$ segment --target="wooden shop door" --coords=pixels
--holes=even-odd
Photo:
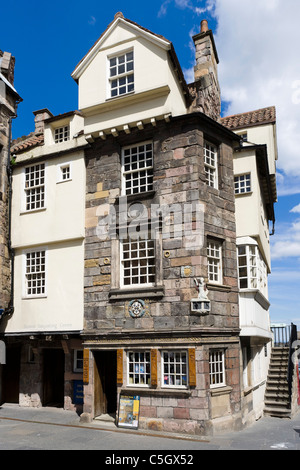
[[[117,364],[116,351],[96,351],[94,354],[94,397],[95,417],[108,414],[114,416],[117,409],[117,394],[116,371]]]
[[[43,354],[43,406],[64,407],[64,374],[65,362],[64,351],[61,349],[44,349]]]
[[[3,373],[2,378],[2,403],[19,403],[20,372],[20,368],[21,352],[20,347],[14,346],[8,346],[6,350],[6,364],[2,366]]]

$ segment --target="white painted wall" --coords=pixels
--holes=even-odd
[[[30,212],[25,212],[25,197],[24,184],[25,166],[15,168],[13,175],[12,225],[12,246],[16,248],[56,242],[63,240],[84,237],[85,186],[85,167],[83,151],[81,151],[56,158],[45,160],[46,166],[46,190],[46,205],[44,209]],[[63,182],[59,182],[59,176],[60,166],[67,163],[70,163],[71,175],[71,180]]]
[[[263,203],[262,193],[259,183],[256,161],[255,151],[250,149],[245,148],[243,151],[235,153],[233,163],[235,176],[248,173],[251,173],[251,193],[236,195],[235,199],[236,209],[236,225],[237,237],[245,237],[249,236],[255,238],[258,244],[262,255],[268,267],[268,272],[271,271],[270,244],[269,239],[269,227]]]
[[[85,116],[85,134],[108,130],[115,127],[120,129],[123,125],[130,124],[135,125],[139,120],[147,121],[154,117],[162,117],[170,112],[174,115],[186,114],[186,108],[185,99],[169,58],[168,50],[171,45],[166,41],[159,41],[152,35],[146,34],[140,29],[133,28],[131,25],[120,22],[117,25],[102,42],[96,53],[80,74],[78,81],[79,89],[79,108]],[[110,98],[108,74],[108,58],[129,51],[134,50],[134,92],[120,97]]]
[[[5,328],[6,333],[43,332],[66,332],[79,331],[83,329],[84,305],[83,291],[84,275],[85,200],[86,174],[84,151],[75,149],[77,145],[85,145],[84,137],[72,139],[66,142],[55,144],[52,139],[53,128],[66,122],[58,120],[46,126],[45,139],[46,145],[34,148],[17,157],[17,162],[22,163],[13,170],[12,226],[12,245],[15,250],[14,291],[14,311]],[[42,249],[46,251],[46,294],[42,297],[26,298],[25,281],[25,252],[31,250]],[[45,208],[30,212],[25,211],[24,171],[25,167],[40,162],[45,162],[45,180],[46,202]],[[70,167],[70,179],[62,182],[60,167],[68,163]],[[71,117],[71,131],[78,132],[84,120]]]
[[[78,331],[83,329],[83,288],[84,266],[84,244],[83,240],[75,240],[73,241],[63,242],[50,245],[41,245],[41,248],[46,249],[47,262],[46,283],[46,296],[41,298],[25,298],[23,294],[24,290],[25,274],[24,269],[24,254],[22,249],[16,250],[15,263],[14,313],[8,321],[6,328],[6,333],[31,332],[51,332]]]

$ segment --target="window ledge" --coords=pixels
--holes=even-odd
[[[212,283],[207,283],[207,287],[208,289],[214,291],[212,290],[217,290],[228,291],[228,292],[232,290],[231,286],[227,286],[222,284]]]
[[[164,286],[155,286],[153,287],[138,287],[118,289],[110,289],[109,296],[110,300],[132,299],[137,297],[156,298],[163,297],[164,293]]]
[[[232,387],[230,386],[219,386],[221,387],[212,388],[210,389],[211,395],[212,396],[216,396],[225,395],[231,393],[232,389]]]
[[[30,214],[35,213],[46,211],[47,207],[43,207],[43,208],[34,209],[26,211],[27,210],[22,210],[20,211],[20,215]]]
[[[235,193],[235,197],[241,197],[248,196],[253,194],[253,191],[248,191],[250,192],[240,193]]]
[[[155,189],[151,191],[139,192],[139,193],[127,195],[121,195],[116,198],[116,204],[120,204],[121,203],[123,198],[127,198],[127,200],[128,202],[133,201],[144,199],[150,199],[154,197],[156,193]]]
[[[166,389],[150,388],[146,388],[130,387],[130,389],[128,385],[128,387],[122,387],[120,393],[123,395],[127,395],[129,396],[133,394],[135,395],[144,396],[160,396],[167,397],[171,395],[174,396],[190,397],[192,391],[189,389],[182,389],[170,388]]]

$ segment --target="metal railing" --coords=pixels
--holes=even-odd
[[[274,336],[273,341],[273,347],[288,347],[289,349],[288,361],[287,378],[289,394],[290,404],[292,399],[292,391],[293,375],[295,366],[294,361],[294,354],[297,347],[297,327],[292,323],[289,325],[272,325],[271,328]]]
[[[294,353],[296,348],[297,336],[297,327],[292,322],[291,324],[290,336],[289,343],[289,354],[288,369],[287,378],[289,389],[289,393],[290,401],[291,403],[292,397],[292,391],[293,375],[295,367],[294,360]]]
[[[288,347],[289,345],[291,333],[292,326],[293,324],[289,325],[280,325],[274,326],[276,325],[270,326],[274,336],[273,343],[274,348],[275,347]]]

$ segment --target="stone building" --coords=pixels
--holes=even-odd
[[[12,222],[15,228],[12,243],[15,253],[14,314],[0,323],[2,334],[9,348],[16,350],[14,381],[10,381],[18,403],[24,406],[43,406],[52,401],[67,409],[80,408],[82,420],[113,419],[120,424],[120,399],[139,397],[139,428],[204,435],[242,427],[251,408],[250,399],[244,405],[243,365],[240,341],[239,289],[236,239],[237,235],[234,159],[239,149],[240,136],[220,119],[220,89],[217,72],[218,56],[212,32],[204,19],[199,33],[194,36],[196,60],[194,83],[187,84],[171,42],[117,13],[110,24],[73,71],[72,76],[78,84],[78,111],[54,116],[46,109],[35,112],[35,131],[30,135],[13,143],[14,162]],[[83,385],[82,403],[77,407],[76,392]],[[3,390],[8,390],[7,379]]]
[[[83,337],[86,359],[83,420],[118,414],[119,397],[140,395],[139,426],[143,428],[201,434],[218,431],[225,427],[238,427],[241,423],[241,408],[239,341],[239,327],[233,162],[232,149],[239,141],[238,137],[219,123],[220,103],[216,70],[217,56],[212,34],[203,21],[201,32],[194,37],[197,53],[194,84],[187,86],[172,45],[169,41],[124,18],[122,14],[117,14],[114,20],[72,73],[79,86],[79,107],[84,120],[84,132],[91,146],[85,151],[87,172],[86,201],[85,274],[85,313]]]
[[[10,219],[11,197],[11,180],[10,147],[12,120],[16,117],[17,107],[22,100],[14,87],[14,78],[15,58],[8,52],[4,52],[0,50],[0,318],[13,314],[13,298],[11,294],[11,286],[13,278],[13,251],[10,244],[11,232]],[[1,341],[0,370],[0,385],[1,383],[1,364],[6,362],[5,347]]]

